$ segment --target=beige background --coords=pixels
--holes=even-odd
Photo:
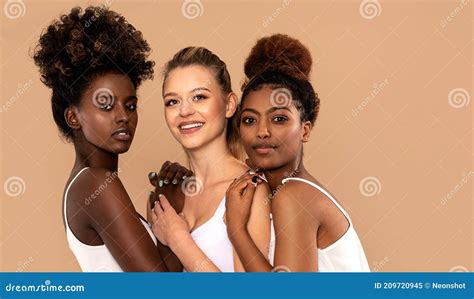
[[[239,83],[243,77],[243,60],[259,37],[278,32],[287,33],[299,39],[309,47],[314,59],[312,81],[321,98],[321,111],[310,142],[306,148],[306,163],[311,172],[320,179],[349,211],[366,251],[371,269],[375,271],[472,271],[473,225],[472,102],[472,3],[457,1],[283,1],[201,1],[193,13],[192,0],[184,1],[111,1],[111,8],[121,13],[144,34],[154,51],[152,55],[157,64],[155,81],[144,84],[140,91],[140,121],[135,140],[130,151],[121,157],[122,179],[139,211],[144,211],[146,193],[149,189],[146,176],[150,170],[155,170],[166,160],[184,161],[183,153],[168,131],[163,118],[160,68],[177,50],[190,45],[205,45],[227,62],[233,79],[233,87],[240,94]],[[79,271],[79,267],[67,246],[61,215],[61,195],[74,159],[73,148],[59,138],[50,111],[50,91],[40,83],[38,72],[29,55],[43,29],[53,19],[76,5],[99,4],[105,1],[43,1],[11,0],[2,2],[1,23],[1,134],[1,220],[0,267],[1,271]],[[19,1],[17,12],[7,6]]]

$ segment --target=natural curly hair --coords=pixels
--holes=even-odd
[[[97,76],[109,73],[122,73],[127,75],[136,89],[144,79],[152,79],[154,71],[154,62],[148,59],[151,49],[140,31],[127,22],[123,16],[103,6],[89,6],[84,11],[79,7],[75,7],[67,14],[61,15],[58,20],[53,21],[41,35],[39,42],[35,49],[33,58],[41,73],[41,80],[44,84],[52,89],[52,110],[54,119],[62,134],[70,141],[73,136],[73,130],[67,125],[64,115],[65,110],[69,107],[78,105],[83,94],[90,84]]]
[[[320,101],[310,82],[309,77],[312,64],[312,59],[309,50],[298,40],[287,35],[281,34],[275,34],[270,36],[259,39],[251,51],[245,62],[244,71],[247,78],[242,85],[242,99],[241,104],[249,92],[258,90],[265,86],[269,86],[273,89],[280,88],[287,88],[291,93],[294,104],[300,112],[302,121],[310,121],[313,125],[318,115]]]

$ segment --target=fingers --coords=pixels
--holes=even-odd
[[[240,178],[236,179],[230,186],[227,191],[228,194],[235,193],[240,194],[238,195],[243,195],[245,190],[250,187],[254,189],[251,192],[252,196],[254,191],[257,185],[263,181],[257,176],[249,173],[248,173],[246,174]]]
[[[155,187],[157,186],[158,182],[158,177],[156,172],[150,172],[148,175],[149,180],[151,184]]]
[[[178,163],[172,163],[168,161],[163,164],[163,165],[158,176],[158,186],[161,187],[171,184],[173,185],[177,185],[183,180],[187,177],[191,176],[192,172]]]
[[[164,195],[160,194],[159,196],[159,200],[164,212],[172,211],[176,211],[174,209],[171,205],[167,199]]]

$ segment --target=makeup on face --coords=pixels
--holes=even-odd
[[[93,80],[90,86],[81,99],[80,109],[78,109],[82,132],[87,141],[99,148],[117,154],[126,152],[129,148],[133,139],[138,120],[136,91],[128,76],[121,74],[111,73],[102,75]]]
[[[242,107],[240,121],[240,136],[245,149],[249,157],[256,166],[265,169],[278,168],[293,159],[300,153],[302,133],[302,129],[299,112],[291,101],[281,105],[277,105],[271,100],[272,89],[269,87],[264,87],[258,90],[250,92],[242,103]]]
[[[184,147],[189,149],[200,146],[214,139],[218,134],[222,134],[222,130],[225,125],[225,104],[219,86],[214,77],[214,73],[209,69],[205,67],[197,65],[181,67],[171,70],[165,81],[163,94],[165,109],[165,118],[172,134]]]

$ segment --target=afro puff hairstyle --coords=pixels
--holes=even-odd
[[[300,112],[301,117],[301,121],[310,121],[313,125],[318,115],[320,101],[309,80],[312,63],[311,55],[308,49],[299,41],[287,35],[281,34],[275,34],[270,36],[259,39],[251,51],[245,62],[244,71],[247,78],[242,85],[242,102],[251,91],[257,91],[265,86],[269,86],[273,89],[280,88],[287,88],[291,93],[293,101]]]
[[[100,7],[91,6],[86,8],[84,12],[78,7],[72,8],[69,14],[61,15],[59,19],[53,21],[41,35],[39,42],[35,49],[33,58],[35,63],[40,68],[41,81],[52,90],[52,109],[54,120],[63,136],[68,140],[72,140],[72,129],[67,125],[64,115],[66,109],[79,104],[81,97],[89,85],[97,76],[109,73],[122,73],[127,75],[136,89],[144,79],[153,79],[154,62],[147,59],[151,50],[141,33],[126,21],[124,17],[104,6]]]

